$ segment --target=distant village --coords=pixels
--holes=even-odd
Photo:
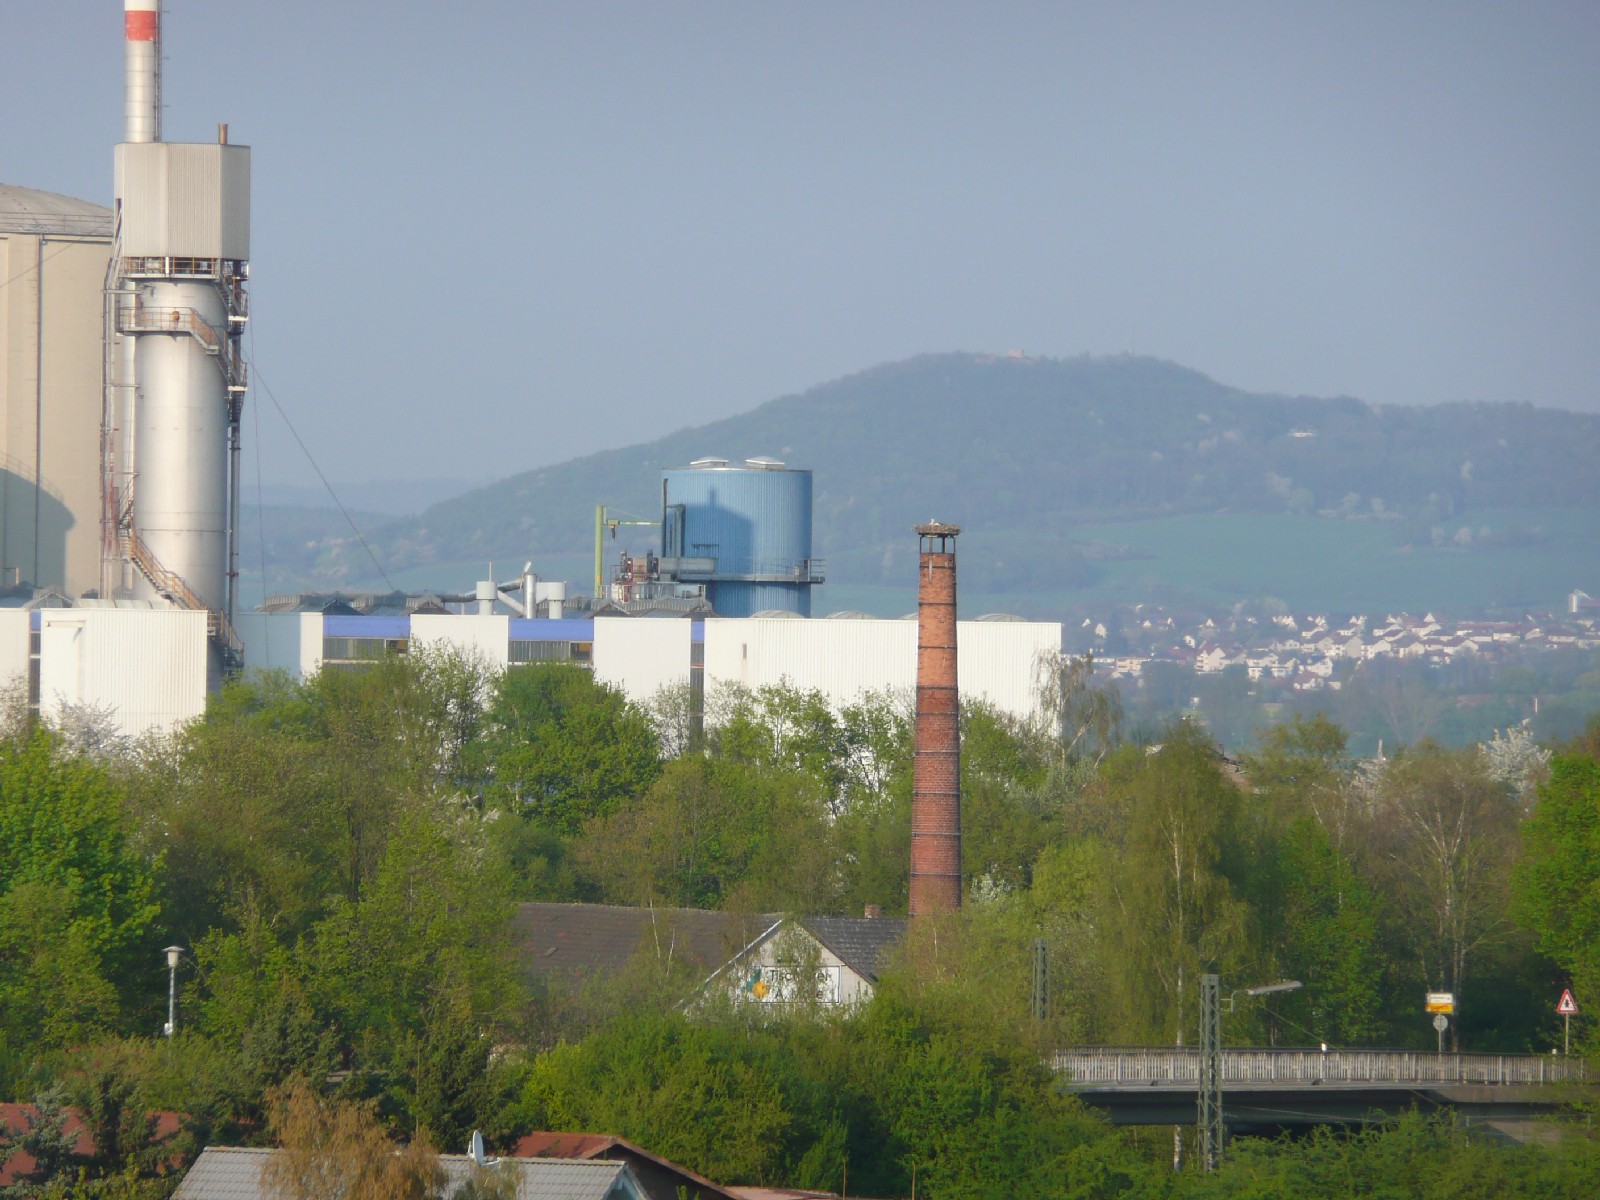
[[[1366,661],[1413,661],[1438,667],[1464,659],[1490,664],[1531,650],[1600,650],[1600,601],[1577,590],[1570,595],[1564,614],[1528,615],[1516,620],[1458,620],[1401,613],[1374,619],[1364,614],[1345,616],[1280,614],[1267,616],[1243,614],[1191,624],[1156,605],[1141,605],[1125,611],[1118,623],[1121,641],[1142,649],[1114,654],[1104,650],[1110,635],[1107,624],[1084,620],[1082,633],[1096,645],[1096,674],[1112,680],[1137,680],[1151,663],[1172,663],[1206,675],[1242,666],[1251,680],[1276,681],[1301,693],[1339,689],[1338,665]]]

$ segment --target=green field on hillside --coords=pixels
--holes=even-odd
[[[1074,527],[1056,532],[1073,543],[1119,548],[1126,556],[1094,560],[1099,576],[1090,586],[1009,590],[985,587],[981,576],[963,575],[962,612],[1009,611],[1036,617],[1089,615],[1120,604],[1151,602],[1223,609],[1241,602],[1275,600],[1292,611],[1437,611],[1458,614],[1559,608],[1572,588],[1600,591],[1600,513],[1592,509],[1470,510],[1451,519],[1449,529],[1491,530],[1483,549],[1406,545],[1400,523],[1277,515],[1190,516]],[[853,607],[895,617],[915,606],[914,579],[903,588],[855,585],[843,571],[817,596],[819,612]],[[1009,533],[996,537],[969,526],[959,545],[972,558],[1003,542],[1026,554],[1026,538]]]

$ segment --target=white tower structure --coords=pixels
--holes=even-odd
[[[125,0],[125,139],[115,152],[115,235],[107,291],[107,385],[103,421],[102,594],[164,600],[182,608],[205,609],[224,664],[238,648],[233,633],[239,417],[247,382],[239,344],[245,322],[249,248],[249,148],[229,145],[224,124],[214,145],[161,142],[160,0]]]

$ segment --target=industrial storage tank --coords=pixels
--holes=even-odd
[[[705,583],[710,604],[719,616],[746,617],[766,609],[811,615],[811,587],[824,581],[823,564],[812,556],[812,471],[790,468],[776,459],[754,458],[737,463],[709,457],[663,473],[662,575],[688,583]]]
[[[100,585],[101,533],[102,318],[106,271],[111,252],[113,212],[99,204],[0,182],[0,587],[23,581],[75,597]]]

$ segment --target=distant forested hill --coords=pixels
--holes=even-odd
[[[659,472],[703,456],[773,455],[816,472],[816,551],[830,560],[830,583],[865,587],[902,584],[911,523],[933,517],[966,526],[964,583],[981,591],[1037,597],[1095,586],[1106,578],[1103,563],[1149,556],[1137,536],[1124,540],[1104,527],[1189,517],[1294,516],[1314,530],[1319,520],[1382,524],[1384,547],[1457,553],[1560,539],[1528,511],[1600,512],[1600,416],[1509,404],[1462,403],[1428,407],[1371,406],[1358,400],[1248,394],[1171,363],[1133,356],[1058,360],[941,353],[874,368],[761,406],[748,413],[642,444],[520,474],[368,531],[392,575],[452,564],[584,553],[592,546],[594,505],[602,502],[652,517],[659,508]],[[296,541],[296,553],[276,566],[323,584],[371,577],[359,548],[332,528],[329,539]]]

